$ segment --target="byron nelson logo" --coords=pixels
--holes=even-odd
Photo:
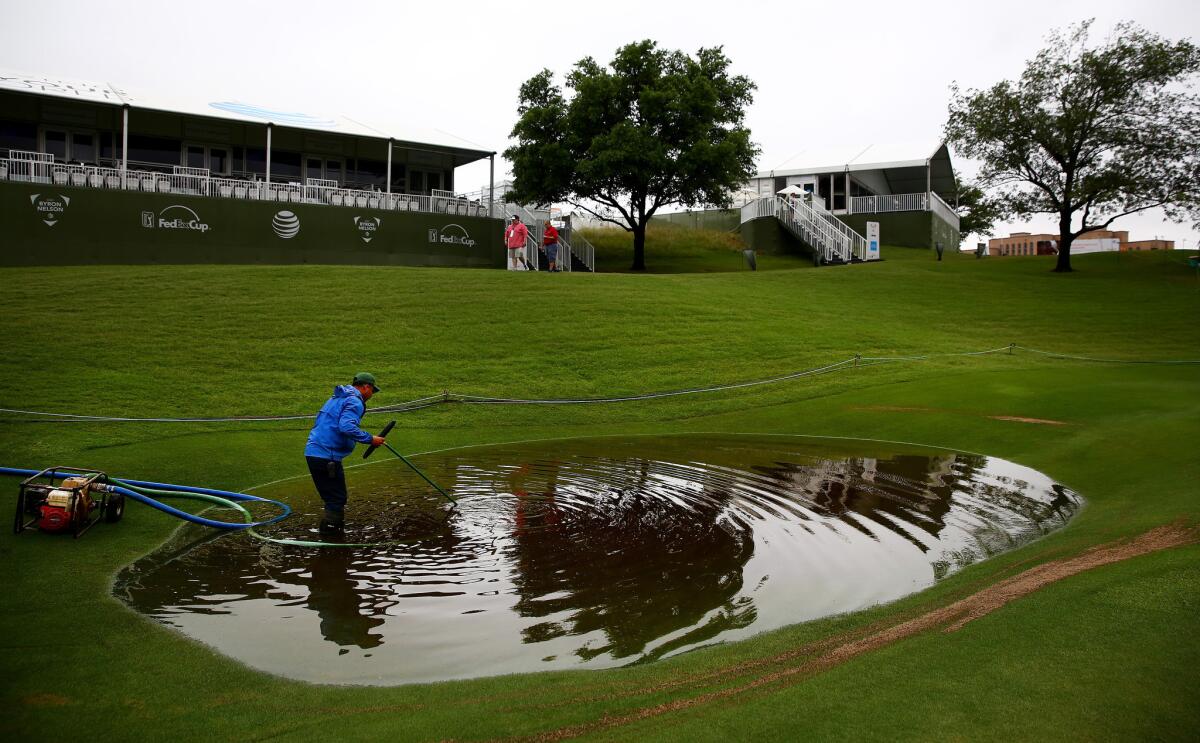
[[[31,194],[30,199],[33,207],[44,223],[51,227],[55,225],[64,213],[70,202],[70,197],[63,195],[51,195]]]
[[[434,244],[457,245],[472,247],[476,244],[476,240],[472,239],[466,229],[459,225],[455,224],[449,224],[441,228],[430,228],[428,232],[428,242]]]
[[[284,210],[276,213],[272,221],[272,227],[277,235],[283,239],[290,239],[296,236],[300,229],[300,220],[293,212]]]
[[[382,224],[382,220],[377,217],[363,217],[355,216],[353,219],[356,226],[364,243],[369,243]]]
[[[142,225],[147,228],[192,231],[204,233],[211,229],[210,225],[204,222],[195,211],[184,205],[172,205],[163,209],[156,215],[151,211],[143,211],[141,215]]]

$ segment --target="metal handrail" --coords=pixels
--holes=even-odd
[[[777,197],[777,216],[781,223],[807,242],[812,248],[820,253],[823,262],[831,262],[832,260],[851,261],[854,255],[854,243],[851,237],[836,228],[804,199]],[[865,239],[863,243],[865,256]]]
[[[854,230],[836,216],[817,204],[821,202],[820,197],[808,197],[812,200],[807,202],[813,207],[813,211],[828,222],[831,228],[842,235],[848,242],[852,256],[862,260],[866,260],[867,254],[867,241],[865,237]]]
[[[932,211],[952,226],[956,231],[960,231],[960,220],[959,216],[952,207],[935,192],[930,192],[931,198]]]
[[[488,205],[438,191],[435,195],[407,194],[387,194],[378,190],[339,188],[336,180],[309,179],[305,182],[265,182],[256,178],[244,179],[212,175],[209,169],[146,163],[129,163],[142,166],[124,171],[119,167],[55,163],[53,154],[9,149],[7,157],[0,157],[0,180],[41,183],[77,187],[197,195],[206,197],[313,204],[398,211],[413,211],[483,217],[488,216]]]

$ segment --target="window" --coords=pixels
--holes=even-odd
[[[185,154],[184,165],[190,168],[206,168],[205,148],[203,146],[187,145]]]
[[[300,153],[273,150],[271,154],[271,181],[276,182],[300,181],[302,176],[302,158]]]
[[[206,168],[214,175],[228,175],[230,166],[229,149],[223,145],[189,144],[185,148],[183,160],[183,165],[194,168]]]
[[[130,134],[129,139],[129,160],[135,162],[166,165],[176,165],[180,164],[181,141],[174,139]]]
[[[353,175],[353,180],[358,187],[374,187],[383,188],[386,183],[386,162],[366,159],[361,159],[357,161],[356,171]]]
[[[344,164],[340,158],[327,158],[320,156],[305,156],[305,172],[304,177],[308,179],[312,178],[325,179],[337,181],[339,185],[343,183]]]
[[[25,151],[37,151],[37,124],[8,121],[0,121],[0,151],[11,149]]]
[[[45,153],[52,154],[57,162],[66,162],[67,158],[67,136],[65,132],[61,131],[46,130],[44,134],[44,146],[43,150]]]
[[[265,173],[266,152],[264,148],[259,148],[247,147],[245,153],[245,170],[249,173],[261,175]]]

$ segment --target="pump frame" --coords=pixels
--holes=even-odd
[[[124,497],[103,487],[108,481],[107,474],[95,470],[63,466],[57,466],[42,470],[22,481],[19,486],[13,528],[14,534],[18,534],[35,525],[40,518],[40,507],[45,504],[48,496],[52,490],[68,490],[71,494],[70,510],[74,515],[77,502],[84,490],[91,491],[93,501],[99,500],[89,516],[82,519],[73,519],[72,531],[74,538],[78,539],[96,523],[102,519],[114,522],[120,520],[124,510]],[[69,477],[81,477],[85,480],[80,484],[67,488],[54,484]]]

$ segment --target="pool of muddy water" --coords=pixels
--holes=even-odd
[[[697,647],[882,603],[919,591],[963,566],[1016,547],[1065,524],[1082,503],[1080,497],[1033,470],[996,458],[892,444],[779,436],[687,435],[559,440],[461,449],[422,456],[414,461],[460,501],[453,508],[395,458],[349,470],[348,540],[375,543],[370,547],[316,549],[289,547],[187,525],[163,548],[123,570],[113,590],[130,607],[255,668],[312,683],[395,684],[554,669],[601,668],[666,657]],[[262,488],[258,494],[291,502],[297,515],[263,532],[276,537],[315,539],[321,505],[306,477]]]

